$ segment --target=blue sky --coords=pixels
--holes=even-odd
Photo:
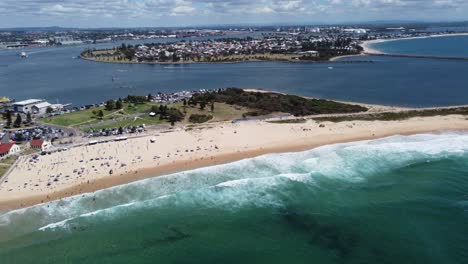
[[[330,23],[387,20],[449,21],[460,20],[468,20],[468,0],[288,0],[155,0],[0,0],[0,27],[51,26],[78,27],[124,27],[147,26],[181,26],[219,24],[250,24],[260,23],[264,24],[285,23]]]

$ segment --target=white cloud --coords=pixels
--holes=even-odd
[[[32,20],[39,19],[51,21],[65,21],[71,18],[76,20],[94,18],[98,21],[106,20],[118,22],[122,20],[145,21],[152,19],[176,16],[183,16],[193,22],[202,21],[209,21],[213,18],[218,17],[220,21],[232,23],[244,23],[246,18],[262,22],[262,17],[275,18],[279,22],[295,20],[303,21],[310,18],[311,13],[315,19],[343,21],[355,20],[405,18],[409,19],[420,18],[434,19],[434,17],[451,19],[455,14],[468,20],[468,0],[0,0],[0,24],[10,20],[19,14]]]

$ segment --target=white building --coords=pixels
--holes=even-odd
[[[45,101],[41,99],[29,99],[27,100],[16,102],[13,105],[14,111],[23,113],[32,112],[32,108],[33,106],[41,103]]]
[[[51,143],[42,139],[33,139],[30,143],[30,147],[34,149],[40,149],[41,151],[45,151],[49,150],[52,145]]]
[[[13,143],[9,143],[5,144],[4,143],[0,144],[0,159],[7,157],[13,154],[19,153],[20,151],[20,147],[17,145]]]
[[[359,34],[366,34],[367,32],[367,30],[366,29],[358,28],[354,28],[350,29],[344,29],[343,31],[344,33]]]
[[[39,115],[43,115],[47,113],[47,110],[50,106],[52,109],[52,105],[50,103],[46,102],[43,102],[36,104],[31,107],[32,113],[35,114]]]

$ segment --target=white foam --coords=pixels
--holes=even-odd
[[[102,190],[95,193],[70,197],[59,201],[13,211],[0,216],[0,228],[8,228],[22,218],[36,219],[31,228],[43,230],[60,227],[64,228],[68,222],[78,218],[95,217],[115,217],[125,208],[129,210],[141,207],[156,206],[163,200],[168,203],[174,200],[178,203],[208,202],[215,206],[240,206],[244,203],[255,202],[259,204],[271,204],[276,205],[281,204],[270,191],[276,187],[292,181],[313,184],[316,176],[334,178],[351,182],[364,180],[370,175],[376,175],[383,170],[407,165],[419,160],[433,160],[449,155],[459,155],[468,152],[468,135],[463,133],[445,133],[443,134],[425,134],[410,136],[395,136],[382,139],[324,146],[300,153],[271,154],[227,164],[198,169],[150,179]],[[263,193],[262,197],[257,195]]]

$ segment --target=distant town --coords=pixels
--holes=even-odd
[[[321,29],[313,29],[314,34],[309,31],[301,31],[293,34],[287,33],[262,33],[260,38],[226,38],[211,40],[180,41],[165,43],[155,43],[135,45],[122,45],[111,49],[101,50],[87,50],[81,54],[81,58],[107,62],[149,63],[154,62],[188,63],[193,62],[229,62],[255,60],[314,60],[327,60],[333,57],[338,56],[358,54],[362,49],[358,44],[366,29],[356,29],[348,30],[346,34],[332,35],[320,35]]]
[[[68,45],[95,44],[130,41],[166,39],[215,38],[228,38],[242,36],[247,36],[264,38],[265,33],[267,37],[277,34],[287,38],[292,38],[301,40],[301,36],[310,39],[322,39],[335,40],[339,38],[366,39],[417,36],[440,32],[450,32],[447,28],[454,26],[467,26],[466,23],[429,23],[399,24],[395,23],[377,24],[342,25],[323,25],[259,26],[224,26],[204,28],[163,28],[119,29],[74,29],[54,27],[48,28],[24,28],[0,29],[0,49],[42,47]]]
[[[131,30],[127,29],[117,30],[90,30],[68,29],[59,29],[21,30],[0,30],[0,49],[17,48],[45,47],[50,46],[72,45],[91,44],[107,43],[119,41],[154,39],[179,38],[202,37],[223,36],[229,34],[235,34],[242,33],[242,31],[226,31],[206,29],[199,30],[195,29],[167,30]]]

